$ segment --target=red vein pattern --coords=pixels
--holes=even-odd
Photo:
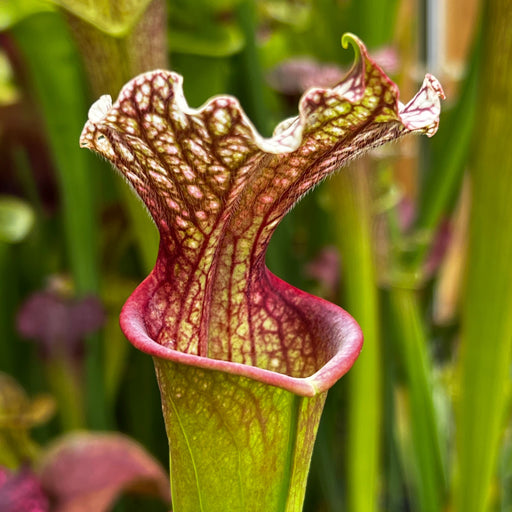
[[[264,257],[271,236],[281,219],[299,198],[329,174],[370,149],[412,132],[434,135],[438,125],[442,88],[434,77],[427,75],[419,93],[405,106],[398,101],[398,88],[368,56],[365,46],[354,36],[346,35],[343,43],[351,42],[356,52],[355,62],[347,77],[332,89],[311,88],[300,100],[298,117],[280,123],[270,140],[259,136],[234,97],[215,97],[198,110],[189,108],[182,93],[182,78],[175,73],[159,70],[140,75],[125,86],[112,107],[104,96],[92,108],[80,140],[81,146],[95,150],[113,163],[141,197],[159,228],[161,238],[159,255],[153,272],[130,298],[120,318],[126,334],[141,349],[168,359],[269,379],[274,384],[309,394],[328,387],[348,369],[359,353],[362,339],[358,326],[342,309],[296,289],[278,279],[265,268]],[[311,378],[306,387],[301,380]]]

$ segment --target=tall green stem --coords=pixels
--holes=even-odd
[[[77,53],[69,41],[66,27],[59,18],[52,13],[43,13],[28,18],[14,28],[14,35],[23,53],[43,116],[56,168],[62,204],[63,225],[66,238],[67,255],[78,294],[97,293],[99,288],[99,275],[97,251],[98,237],[96,210],[96,176],[91,170],[89,156],[78,150],[77,143],[86,107],[84,86],[80,67],[76,65]],[[93,426],[100,428],[106,426],[106,413],[102,389],[102,364],[100,338],[94,335],[88,341],[87,362],[88,369],[87,380],[90,419]],[[58,75],[52,72],[51,63],[58,63],[60,71]],[[55,36],[47,38],[50,32]]]
[[[330,183],[338,246],[342,256],[344,273],[343,278],[345,299],[348,309],[358,320],[363,330],[365,339],[364,349],[349,376],[349,438],[347,460],[347,488],[348,510],[361,512],[377,510],[378,479],[380,456],[381,390],[380,346],[378,302],[378,290],[376,284],[372,235],[372,204],[368,179],[368,160],[364,159],[355,163],[335,176]]]
[[[243,89],[241,97],[248,115],[253,121],[258,129],[264,134],[268,132],[271,125],[271,114],[265,102],[264,91],[265,82],[262,68],[258,56],[258,51],[256,38],[257,24],[256,11],[257,9],[255,0],[246,0],[239,5],[237,12],[237,16],[239,23],[244,35],[245,43],[244,47],[240,54],[236,59],[236,63],[240,70],[240,82],[242,82]]]
[[[483,64],[478,128],[475,139],[472,173],[472,209],[470,219],[469,252],[466,287],[462,312],[459,379],[460,396],[457,405],[457,451],[453,495],[455,512],[482,512],[494,509],[491,502],[491,491],[507,403],[510,396],[510,369],[512,345],[512,289],[510,285],[510,263],[512,259],[512,231],[509,226],[512,216],[512,153],[510,149],[510,113],[512,109],[512,33],[510,29],[512,22],[512,4],[507,0],[497,0],[485,3],[484,38],[484,54],[486,58]]]
[[[106,33],[94,26],[70,14],[67,18],[83,57],[88,77],[95,95],[110,94],[115,98],[125,82],[142,72],[160,68],[165,69],[168,63],[167,57],[166,22],[165,4],[164,0],[153,0],[134,27],[127,35],[117,37]],[[156,228],[141,204],[133,195],[125,183],[119,180],[119,190],[134,231],[140,256],[146,271],[150,271],[154,265],[158,243],[158,234]]]
[[[83,122],[82,117],[86,107],[80,70],[76,65],[60,66],[60,72],[58,76],[48,70],[49,63],[75,62],[76,52],[66,39],[67,33],[66,28],[57,17],[49,13],[43,13],[29,18],[15,27],[14,32],[15,38],[23,53],[35,91],[35,95],[41,108],[57,172],[62,203],[63,221],[67,245],[69,262],[78,292],[94,292],[98,290],[99,282],[97,263],[97,225],[95,215],[95,180],[89,169],[89,156],[76,150],[76,144]],[[56,37],[46,38],[49,32],[53,33]],[[46,44],[40,43],[47,38]]]
[[[438,430],[438,423],[433,401],[433,388],[431,363],[427,348],[427,339],[421,315],[416,291],[412,289],[393,287],[389,293],[391,320],[394,330],[393,335],[395,346],[404,369],[410,400],[410,425],[413,450],[413,468],[412,482],[417,498],[417,508],[422,512],[439,512],[444,502],[446,484]]]
[[[58,355],[46,363],[47,379],[53,394],[56,398],[59,406],[59,412],[61,423],[63,430],[83,429],[86,427],[83,398],[83,390],[80,384],[80,376],[70,360],[64,356]]]

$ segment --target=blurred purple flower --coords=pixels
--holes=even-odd
[[[40,482],[36,475],[28,468],[22,468],[18,473],[12,473],[4,467],[0,467],[0,510],[3,512],[50,512],[49,503],[48,499],[44,493]]]
[[[83,351],[83,339],[89,334],[99,329],[105,321],[105,314],[100,301],[94,296],[88,296],[78,299],[69,298],[63,294],[53,290],[37,291],[29,297],[20,308],[17,319],[17,328],[20,335],[38,343],[43,356],[52,357],[65,355],[73,358],[80,357]]]

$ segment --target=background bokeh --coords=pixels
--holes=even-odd
[[[167,468],[168,452],[152,359],[131,347],[118,328],[118,316],[125,299],[154,266],[158,234],[143,207],[109,165],[77,145],[89,106],[102,93],[116,97],[122,84],[142,71],[166,66],[182,74],[187,102],[196,108],[214,94],[235,94],[259,131],[267,137],[280,120],[296,114],[299,95],[311,85],[333,86],[351,66],[353,52],[341,48],[340,37],[348,31],[359,35],[377,61],[399,86],[404,103],[416,92],[426,71],[436,75],[446,91],[439,132],[433,139],[411,137],[373,152],[320,185],[288,214],[271,241],[266,263],[275,274],[298,287],[338,303],[354,315],[365,332],[365,347],[353,370],[330,391],[312,462],[305,511],[511,512],[512,434],[510,427],[510,370],[512,339],[512,200],[512,159],[508,141],[512,98],[512,8],[507,0],[383,0],[138,0],[54,0],[3,0],[0,4],[0,370],[25,390],[24,405],[33,412],[33,422],[21,422],[21,402],[9,403],[6,384],[0,388],[0,464],[16,471],[27,460],[35,464],[50,442],[72,430],[119,431],[136,440]],[[168,510],[162,502],[124,496],[117,501],[116,511]]]

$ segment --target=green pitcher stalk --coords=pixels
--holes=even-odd
[[[265,267],[265,254],[271,237],[281,219],[305,193],[331,173],[368,150],[409,133],[435,134],[443,91],[435,78],[428,74],[419,92],[406,106],[399,102],[397,87],[370,58],[361,40],[346,34],[342,44],[354,46],[356,61],[346,78],[331,89],[312,88],[300,99],[298,116],[279,123],[271,139],[260,137],[234,97],[217,96],[198,109],[189,108],[183,95],[181,76],[161,69],[135,77],[122,90],[115,104],[105,95],[92,106],[79,143],[94,150],[112,162],[144,201],[160,232],[159,254],[153,271],[126,302],[121,315],[121,327],[132,344],[154,357],[170,448],[173,507],[175,512],[302,511],[306,480],[317,427],[327,390],[350,369],[362,347],[362,334],[356,322],[341,308],[297,289],[276,277]]]
[[[95,95],[117,93],[126,81],[132,77],[150,69],[165,68],[168,64],[166,8],[165,0],[145,0],[140,2],[124,0],[115,3],[108,0],[96,0],[90,4],[64,0],[53,0],[65,9],[65,17],[82,56],[90,85]],[[119,190],[134,231],[143,268],[149,271],[154,264],[158,240],[156,230],[146,215],[142,215],[140,204],[123,184],[119,183]]]

